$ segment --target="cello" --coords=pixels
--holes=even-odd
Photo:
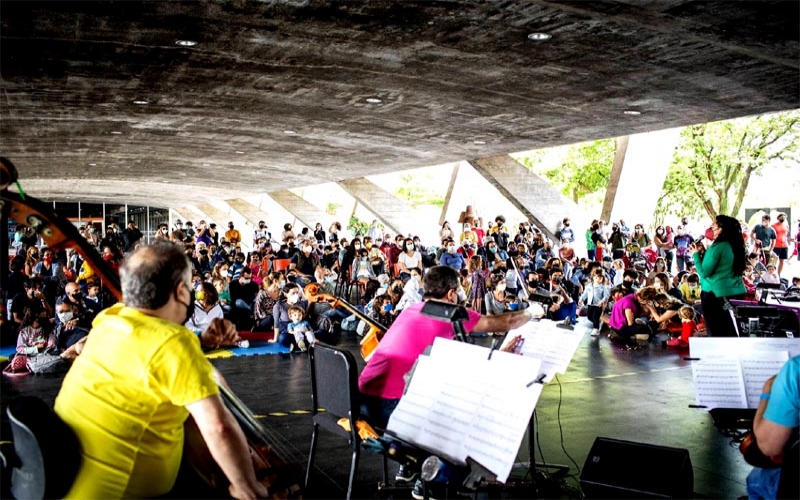
[[[18,193],[9,191],[8,187],[17,182],[18,173],[12,161],[0,156],[0,211],[3,219],[11,219],[22,225],[30,226],[54,252],[72,248],[80,254],[101,279],[104,287],[119,300],[123,299],[118,276],[113,272],[94,247],[90,245],[73,224],[56,213],[51,205],[24,194],[20,188]],[[301,498],[300,478],[304,477],[299,467],[288,464],[284,457],[291,457],[293,453],[289,446],[281,445],[282,438],[258,421],[253,414],[227,386],[219,373],[215,370],[223,402],[236,419],[246,436],[257,477],[268,489],[271,498]],[[215,496],[227,495],[227,479],[214,461],[191,415],[185,422],[184,457],[185,463],[212,491]],[[7,276],[7,243],[4,236],[2,242],[2,275]]]

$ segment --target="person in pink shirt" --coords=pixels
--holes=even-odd
[[[777,269],[778,275],[783,276],[782,273],[784,264],[788,257],[788,253],[789,243],[791,238],[789,233],[790,229],[788,224],[786,221],[786,214],[781,212],[777,214],[777,222],[771,226],[775,232],[776,236],[773,252],[777,255],[779,260]]]
[[[428,270],[423,279],[424,301],[410,306],[403,310],[386,333],[359,377],[359,389],[362,396],[361,415],[376,427],[385,428],[390,416],[403,394],[405,386],[404,376],[410,371],[418,357],[439,337],[451,339],[455,336],[451,323],[422,315],[421,310],[428,299],[454,304],[458,304],[459,273],[449,266],[434,266]],[[483,316],[478,312],[467,309],[469,317],[464,323],[465,332],[482,332],[507,331],[518,327],[538,316],[533,309],[512,312],[491,316]],[[514,339],[502,348],[507,351],[512,351],[520,339]]]

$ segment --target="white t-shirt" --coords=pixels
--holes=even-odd
[[[410,257],[406,252],[402,252],[398,257],[398,263],[403,263],[406,267],[406,269],[410,269],[416,267],[421,269],[421,262],[422,264],[421,256],[419,252],[415,250],[413,254]]]
[[[222,319],[224,316],[223,310],[218,303],[207,312],[201,307],[196,300],[192,317],[185,323],[185,327],[197,333],[205,331],[213,319],[218,318]]]

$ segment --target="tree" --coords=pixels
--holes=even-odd
[[[558,163],[554,166],[540,167],[546,160],[547,154],[541,150],[528,153],[523,157],[517,158],[521,163],[533,171],[545,177],[566,196],[570,198],[577,203],[588,195],[603,191],[607,188],[616,148],[616,139],[604,139],[571,145],[564,148],[559,158],[548,163]]]
[[[713,219],[718,213],[738,217],[752,175],[758,175],[766,164],[783,162],[786,166],[797,159],[798,143],[800,139],[800,111],[781,113],[691,126],[681,131],[681,139],[673,158],[656,211],[658,217],[666,214],[696,216],[704,212]]]
[[[409,174],[402,174],[400,178],[402,185],[395,190],[394,195],[403,200],[412,208],[416,208],[422,205],[432,205],[439,208],[443,207],[445,199],[443,195],[435,192],[430,186],[434,184],[430,174],[419,175]]]

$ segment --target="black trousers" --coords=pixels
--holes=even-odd
[[[601,307],[589,305],[587,308],[587,317],[591,322],[594,329],[599,329],[600,325],[600,321],[602,314],[603,309]]]
[[[733,337],[737,336],[737,330],[727,301],[730,299],[743,299],[746,294],[740,294],[724,297],[718,297],[712,292],[707,292],[703,291],[701,294],[701,300],[702,310],[707,330],[709,336],[716,337]]]

